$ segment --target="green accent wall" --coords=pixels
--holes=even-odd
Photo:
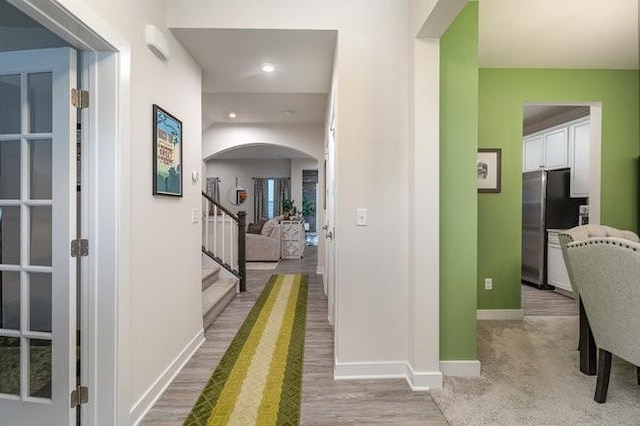
[[[477,277],[478,309],[519,309],[521,305],[520,295],[521,239],[522,131],[524,102],[557,102],[570,104],[577,102],[602,102],[601,191],[601,223],[624,229],[638,230],[638,166],[637,159],[640,154],[640,72],[628,70],[492,69],[479,69],[479,146],[485,148],[502,148],[502,192],[498,194],[480,194],[478,201],[478,264]],[[493,277],[493,290],[485,291],[483,283],[484,277]],[[465,208],[472,209],[475,204],[468,200]],[[445,231],[442,239],[452,240]],[[444,219],[449,210],[443,210]],[[465,223],[466,232],[472,233]],[[467,153],[462,157],[467,161]]]
[[[475,284],[477,275],[477,205],[476,170],[478,131],[478,2],[469,2],[440,40],[440,263],[440,356],[442,360],[477,360],[476,345],[476,311],[477,297]]]

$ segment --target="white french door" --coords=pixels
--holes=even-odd
[[[70,241],[76,238],[76,111],[71,104],[71,89],[76,83],[76,51],[67,48],[0,53],[0,425],[75,425],[75,408],[71,408],[70,394],[76,383],[76,259],[70,256]]]

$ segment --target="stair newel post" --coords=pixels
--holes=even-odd
[[[246,220],[247,212],[241,211],[237,213],[238,219],[238,268],[240,277],[240,292],[246,291],[246,224]]]

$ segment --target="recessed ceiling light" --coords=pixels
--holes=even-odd
[[[295,114],[295,111],[291,110],[285,110],[284,112],[283,110],[283,115],[287,116],[291,116],[291,115]]]
[[[234,112],[232,111],[228,113],[228,117],[231,119],[235,119],[237,116],[238,115]]]
[[[269,73],[273,72],[275,70],[275,66],[273,64],[267,63],[263,63],[265,64],[262,64],[261,68],[264,72]]]

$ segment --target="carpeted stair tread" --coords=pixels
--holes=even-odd
[[[203,267],[202,272],[202,279],[203,281],[215,274],[216,274],[220,271],[221,267],[217,264],[214,266]]]
[[[207,290],[212,284],[216,282],[220,279],[219,272],[221,271],[221,267],[218,266],[217,268],[208,268],[207,270],[203,270],[202,287],[203,292]]]
[[[230,292],[235,293],[235,288],[238,281],[236,278],[220,278],[206,289],[203,293],[203,315],[208,312],[221,300]]]

